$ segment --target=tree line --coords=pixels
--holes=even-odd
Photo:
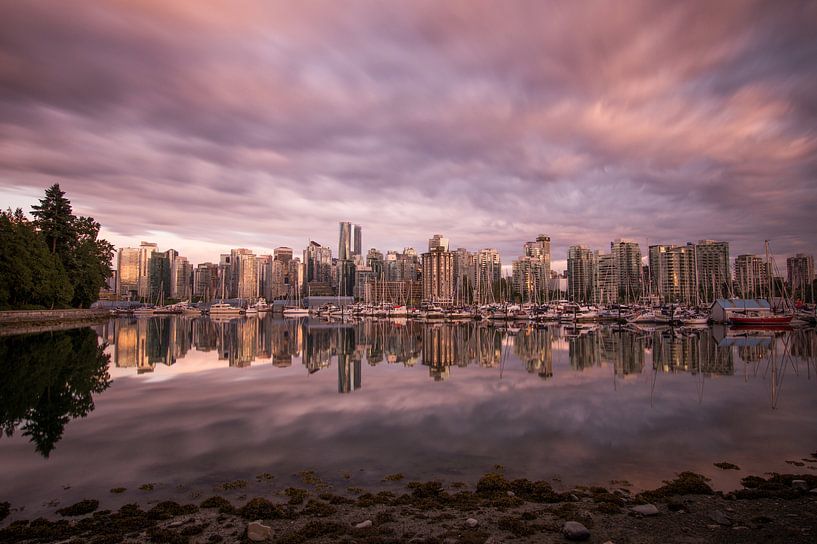
[[[91,217],[75,216],[70,203],[57,183],[45,190],[45,196],[32,209],[33,220],[29,220],[21,209],[0,211],[0,309],[48,309],[74,307],[87,308],[98,299],[99,289],[104,287],[111,271],[114,246],[99,236],[100,224]]]

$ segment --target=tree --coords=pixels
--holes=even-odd
[[[75,268],[74,296],[72,302],[73,306],[87,307],[98,298],[99,289],[105,285],[106,279],[110,276],[114,246],[105,240],[98,239],[100,224],[90,217],[80,217],[74,221],[74,229],[75,235],[72,260]]]
[[[40,204],[32,206],[32,214],[35,218],[34,224],[52,255],[58,259],[70,282],[72,292],[68,302],[74,307],[87,307],[97,299],[100,288],[104,287],[106,280],[110,275],[114,247],[108,241],[98,238],[100,226],[92,217],[76,217],[73,213],[71,204],[57,183],[46,189],[44,198],[40,200]]]
[[[65,196],[64,192],[60,189],[59,184],[54,184],[45,191],[45,198],[40,200],[40,205],[32,205],[32,214],[36,219],[36,225],[45,239],[46,243],[52,254],[59,254],[63,259],[70,252],[71,244],[75,237],[74,230],[74,223],[75,219],[70,202]]]
[[[42,307],[47,308],[64,307],[70,304],[73,296],[73,288],[59,258],[51,254],[45,242],[31,222],[27,221],[21,209],[14,211],[0,212],[0,307],[18,308],[27,307]]]

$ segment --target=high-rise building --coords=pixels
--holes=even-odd
[[[747,298],[757,297],[756,298],[769,296],[770,272],[770,266],[761,256],[745,254],[736,257],[735,262],[735,279],[737,294],[742,297]]]
[[[475,256],[476,260],[476,269],[478,289],[483,290],[492,291],[494,285],[500,281],[501,277],[501,262],[500,255],[497,249],[491,248],[486,248],[477,252]]]
[[[304,251],[305,279],[306,283],[313,282],[331,283],[332,279],[331,269],[332,267],[332,257],[330,248],[322,246],[316,242],[311,241]]]
[[[573,301],[586,302],[591,301],[593,293],[593,282],[595,265],[593,252],[588,248],[581,245],[569,247],[567,262],[568,290],[568,298]]]
[[[116,291],[118,296],[135,300],[149,298],[150,293],[149,276],[149,261],[154,251],[158,251],[156,243],[142,242],[138,248],[122,248],[118,251],[117,260],[117,284]]]
[[[154,251],[149,260],[149,291],[148,298],[150,302],[158,304],[164,300],[170,298],[171,288],[171,267],[170,263],[172,255],[168,252],[162,252]]]
[[[425,301],[433,304],[450,305],[454,303],[454,262],[453,253],[446,250],[447,246],[447,241],[445,245],[437,244],[422,256],[422,267],[423,297]]]
[[[156,243],[146,242],[140,242],[140,263],[139,265],[140,271],[138,296],[143,299],[147,299],[150,298],[150,284],[149,275],[150,277],[149,262],[154,252],[158,252],[158,246]]]
[[[353,243],[352,254],[356,256],[362,256],[362,226],[355,224],[353,227]]]
[[[212,300],[220,295],[219,276],[219,265],[207,262],[198,264],[194,272],[193,291],[193,296],[200,297],[204,300],[208,301]]]
[[[592,281],[594,293],[593,296],[593,301],[599,303],[610,304],[619,300],[619,274],[615,257],[612,253],[608,254],[603,254],[598,251],[594,253],[594,276]]]
[[[675,245],[654,245],[649,247],[649,263],[652,286],[656,295],[663,301],[693,303],[697,302],[697,274],[694,243],[683,246]]]
[[[435,234],[429,239],[428,243],[428,247],[429,251],[437,249],[442,249],[442,251],[449,252],[449,240],[445,237],[440,234]]]
[[[339,239],[338,254],[337,258],[340,260],[352,260],[353,244],[352,235],[353,237],[352,224],[349,222],[339,222]]]
[[[802,297],[813,288],[813,283],[815,278],[814,259],[812,255],[808,255],[799,253],[794,256],[787,259],[787,279],[790,288],[795,295]]]
[[[551,241],[550,237],[544,234],[540,234],[534,242],[526,242],[523,247],[524,252],[524,256],[534,259],[544,264],[548,275],[550,274],[551,262]]]
[[[280,261],[287,262],[293,259],[293,252],[292,248],[283,246],[274,249],[273,254],[273,258]]]
[[[120,248],[117,257],[117,281],[116,292],[119,297],[130,299],[138,299],[139,295],[141,271],[140,267],[141,257],[141,248]]]
[[[356,266],[353,260],[337,260],[337,273],[338,277],[337,284],[337,292],[338,296],[354,296],[356,281]]]
[[[267,299],[272,299],[273,284],[272,286],[273,274],[272,265],[273,259],[273,255],[260,255],[256,257],[256,265],[258,277],[258,296]]]
[[[728,296],[731,290],[731,271],[729,251],[729,243],[724,241],[704,240],[699,240],[695,248],[696,253],[698,284],[698,292],[703,303],[710,303],[721,297]]]
[[[521,294],[523,301],[533,301],[542,302],[548,299],[548,293],[551,259],[551,238],[541,233],[534,242],[526,242],[523,246],[523,256],[512,263],[512,278],[515,291]]]
[[[611,254],[613,258],[613,267],[617,282],[617,300],[629,303],[638,300],[642,292],[642,283],[641,278],[642,270],[640,245],[636,242],[618,239],[611,243]]]
[[[189,300],[192,295],[192,281],[193,269],[187,258],[182,256],[177,256],[172,264],[171,284],[172,283],[171,298],[182,300]]]
[[[366,258],[366,266],[371,269],[371,274],[374,279],[384,279],[383,275],[384,273],[384,260],[383,253],[372,247],[368,252]]]
[[[458,248],[456,251],[452,252],[454,257],[454,270],[455,292],[459,300],[470,300],[471,296],[475,295],[477,270],[477,259],[475,255],[469,252],[464,248]]]
[[[243,248],[240,248],[231,250],[230,258],[231,297],[236,298],[250,300],[258,297],[258,270],[256,256],[251,250]]]

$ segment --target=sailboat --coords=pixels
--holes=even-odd
[[[773,307],[772,312],[752,309],[745,309],[740,312],[736,312],[732,313],[729,319],[730,324],[734,326],[785,326],[790,325],[795,315],[790,312],[775,312]],[[771,302],[774,296],[773,287],[773,268],[770,260],[769,243],[766,239],[765,247],[767,274],[769,282],[768,288],[769,300]]]
[[[286,307],[283,311],[283,316],[290,317],[309,316],[309,309],[301,307],[300,288],[300,284],[296,289],[296,305]]]
[[[209,310],[209,314],[212,316],[237,315],[241,315],[245,313],[244,309],[232,305],[224,302],[225,289],[224,278],[222,275],[222,297],[221,302],[212,304]]]

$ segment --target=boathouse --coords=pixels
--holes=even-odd
[[[720,323],[728,323],[733,312],[744,313],[748,310],[754,313],[771,313],[772,310],[768,301],[764,299],[745,299],[731,298],[733,299],[720,298],[715,301],[711,307],[710,312],[710,317],[713,322]]]

